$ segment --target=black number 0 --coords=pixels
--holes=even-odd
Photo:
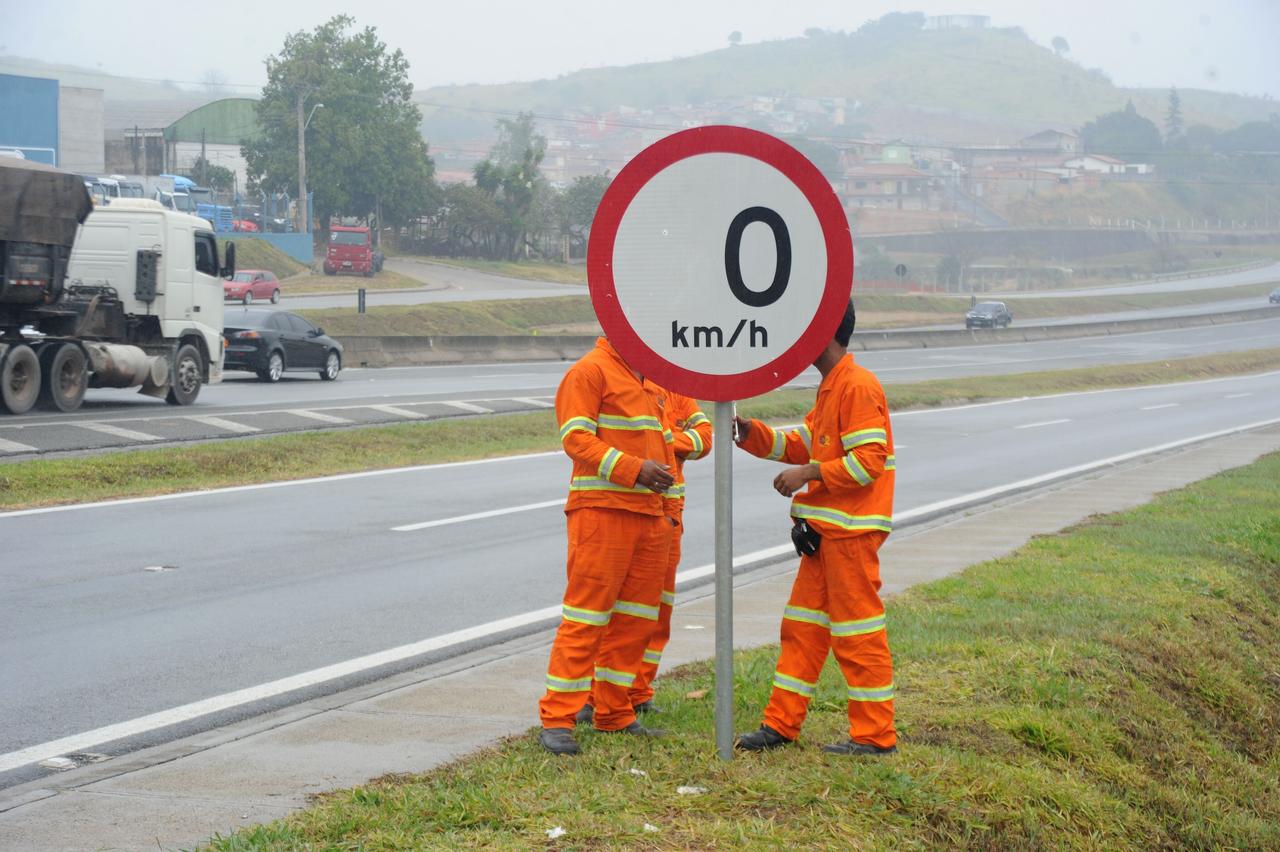
[[[734,218],[729,227],[725,247],[725,268],[730,289],[738,300],[751,307],[765,307],[774,303],[782,296],[788,286],[791,268],[791,243],[787,227],[781,216],[773,210],[762,206],[746,208]],[[769,226],[773,233],[776,247],[776,263],[773,281],[768,288],[762,291],[755,291],[747,287],[742,275],[740,261],[741,240],[746,227],[755,222],[761,222]]]

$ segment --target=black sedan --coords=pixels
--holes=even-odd
[[[1269,295],[1269,303],[1274,304],[1280,304],[1280,286],[1272,291]]]
[[[284,371],[317,371],[323,380],[331,381],[337,378],[342,364],[342,345],[302,317],[289,312],[264,308],[227,308],[224,319],[224,370],[254,371],[263,382],[278,382]]]
[[[1012,316],[1004,302],[978,302],[966,315],[966,329],[972,329],[978,327],[985,327],[996,328],[1010,325]]]

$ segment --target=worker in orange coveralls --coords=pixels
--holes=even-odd
[[[663,494],[674,484],[673,435],[664,427],[662,410],[639,376],[602,336],[594,348],[570,368],[559,386],[555,405],[562,443],[574,464],[566,509],[568,532],[567,582],[560,623],[551,651],[546,682],[547,690],[539,704],[542,745],[554,754],[575,754],[580,750],[572,732],[576,715],[594,691],[596,730],[646,736],[661,734],[638,723],[628,694],[639,673],[643,655],[658,619],[673,526],[665,514]]]
[[[893,438],[884,391],[873,373],[857,365],[846,349],[855,323],[854,307],[850,302],[834,338],[814,363],[823,376],[815,404],[801,427],[784,433],[756,420],[737,419],[739,446],[754,455],[791,465],[774,479],[774,488],[785,497],[792,497],[793,540],[802,558],[781,625],[781,650],[762,727],[736,739],[739,750],[759,751],[787,745],[797,738],[829,652],[833,650],[847,685],[849,740],[822,748],[827,753],[876,756],[896,751],[893,672],[880,589],[878,550],[890,532],[895,473]]]
[[[640,670],[629,692],[631,703],[636,713],[662,712],[653,702],[654,690],[651,683],[656,676],[663,651],[669,640],[671,619],[675,598],[675,578],[680,559],[685,493],[684,462],[705,457],[712,448],[712,424],[694,399],[662,388],[646,378],[643,384],[664,414],[664,426],[673,436],[675,463],[673,468],[674,484],[663,494],[665,511],[673,526],[672,536],[658,619],[644,654]],[[594,698],[575,717],[580,724],[593,720]]]

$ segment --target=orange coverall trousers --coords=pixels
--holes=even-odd
[[[547,690],[538,707],[543,728],[574,728],[576,714],[592,696],[595,705],[594,726],[603,731],[620,730],[636,720],[628,693],[638,676],[642,658],[658,618],[672,527],[666,516],[642,514],[621,510],[584,507],[567,512],[568,536],[567,584],[563,604],[563,617],[552,647],[547,676]]]
[[[824,538],[816,555],[802,557],[781,627],[781,649],[769,702],[764,715],[764,723],[789,739],[797,738],[829,652],[834,652],[847,684],[849,731],[850,739],[884,748],[895,744],[892,661],[887,641],[883,605],[878,593],[881,585],[877,552],[886,535],[872,533],[843,538]]]
[[[680,560],[683,526],[682,521],[673,527],[658,619],[645,649],[639,673],[629,694],[632,706],[637,706],[652,699],[654,695],[652,683],[657,674],[663,651],[670,638],[671,621],[675,597],[675,578]]]

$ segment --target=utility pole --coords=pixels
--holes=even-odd
[[[208,166],[206,142],[206,130],[202,127],[201,138],[201,185],[207,187],[208,185],[208,177],[207,179]]]
[[[306,190],[306,162],[305,139],[304,93],[300,89],[296,95],[296,104],[298,135],[298,171],[299,193],[298,197],[299,231],[305,233],[310,233],[310,223]]]

